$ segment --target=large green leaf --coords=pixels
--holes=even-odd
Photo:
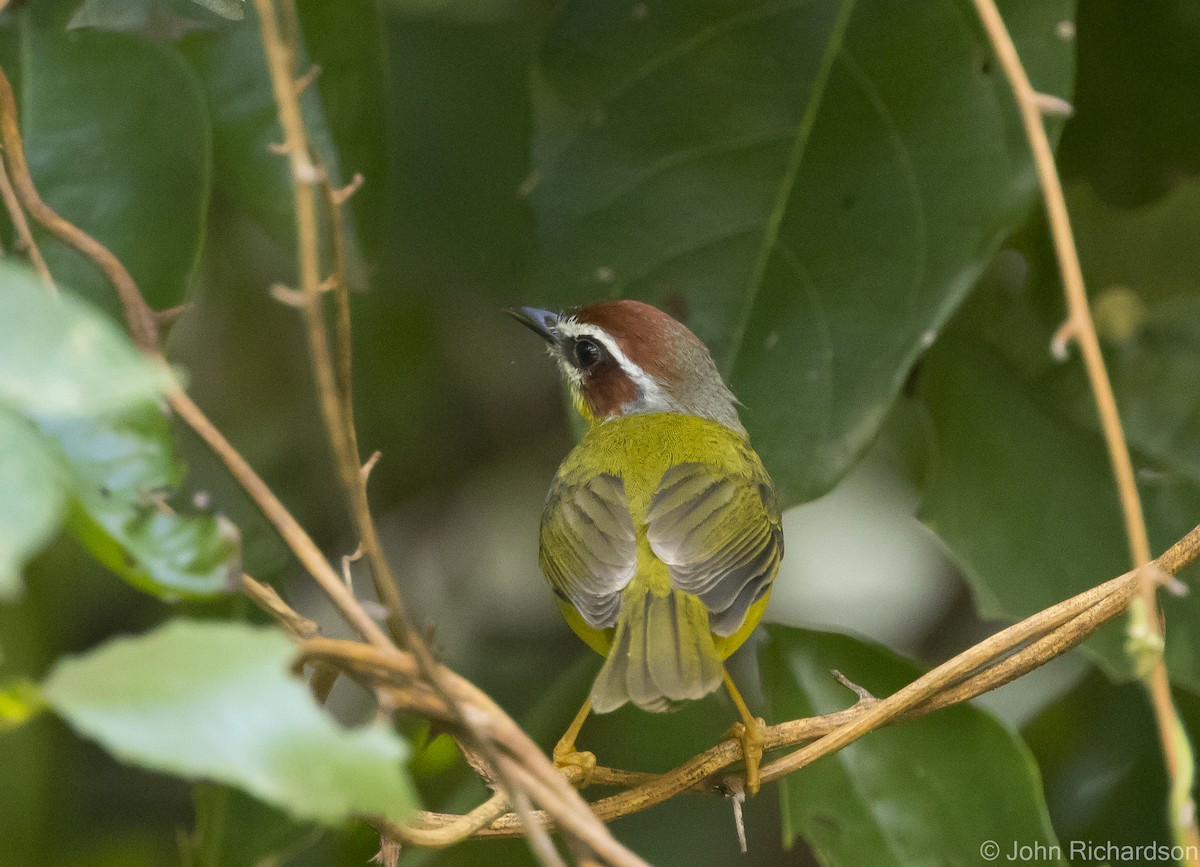
[[[604,297],[635,296],[676,308],[686,305],[688,321],[709,346],[745,406],[744,421],[789,504],[827,491],[871,440],[909,370],[1030,204],[1035,187],[1026,144],[1011,98],[966,0],[912,5],[901,0],[786,2],[668,2],[636,7],[579,1],[567,5],[548,36],[540,68],[539,183],[533,195],[543,259],[543,300],[566,305]],[[1071,10],[1066,1],[1010,0],[1003,10],[1040,90],[1062,96],[1070,87],[1071,50],[1055,31]]]
[[[1099,431],[1095,407],[1078,359],[1056,366],[1048,352],[1052,330],[1063,314],[1052,284],[1040,289],[1023,288],[987,293],[932,352],[920,385],[934,424],[934,465],[920,515],[947,542],[972,586],[980,610],[989,617],[1020,618],[1126,571],[1131,564],[1111,468]],[[1155,304],[1143,313],[1132,312],[1132,337],[1108,346],[1107,359],[1135,465],[1154,550],[1162,551],[1200,521],[1200,396],[1194,386],[1200,376],[1200,299],[1184,297]],[[1200,690],[1200,610],[1192,598],[1165,597],[1168,668],[1175,682]],[[1086,645],[1113,675],[1128,675],[1130,668],[1119,629],[1114,625]]]
[[[53,456],[31,424],[0,405],[0,491],[4,492],[0,499],[0,601],[11,600],[18,591],[20,572],[26,561],[46,543],[57,528],[66,502],[62,473]]]
[[[113,640],[84,655],[57,663],[44,685],[44,698],[80,733],[95,740],[121,760],[192,779],[197,777],[235,785],[300,817],[333,823],[355,814],[379,814],[402,819],[415,805],[415,796],[401,765],[408,755],[406,745],[385,726],[374,725],[351,731],[342,730],[320,710],[302,683],[287,672],[295,647],[276,629],[254,628],[241,624],[174,621],[145,636]]]
[[[0,592],[13,590],[16,568],[56,529],[66,492],[70,498],[70,528],[101,561],[139,588],[167,597],[216,593],[228,587],[238,565],[238,540],[233,527],[211,515],[181,516],[166,508],[163,501],[181,481],[182,468],[173,458],[168,420],[157,400],[162,392],[175,387],[166,368],[146,361],[102,314],[70,296],[53,299],[29,272],[10,264],[0,264],[0,292],[6,315],[0,318],[0,414],[9,406],[20,415],[0,415],[0,474],[6,495],[0,517]]]
[[[161,308],[181,303],[200,249],[211,172],[208,122],[201,92],[174,50],[132,35],[84,29],[66,32],[59,17],[63,4],[34,4],[17,12],[20,47],[17,74],[21,118],[30,170],[43,198],[63,216],[100,240],[124,263],[152,305]],[[56,279],[115,311],[112,291],[93,264],[45,233],[37,236]]]
[[[182,480],[183,468],[173,457],[168,420],[157,404],[146,404],[136,410],[80,421],[47,421],[41,426],[67,459],[74,501],[69,520],[70,529],[100,561],[137,588],[169,599],[218,593],[232,587],[239,571],[239,540],[235,527],[214,515],[182,515],[164,506],[163,501]]]
[[[803,837],[823,865],[976,865],[989,860],[990,843],[1009,853],[1014,844],[1056,846],[1043,798],[1038,772],[1024,743],[994,718],[971,706],[957,706],[877,731],[781,780],[785,843]],[[759,651],[764,685],[775,720],[792,719],[840,710],[852,704],[855,697],[830,674],[833,668],[877,695],[887,695],[912,681],[919,673],[916,667],[883,649],[845,636],[769,625],[770,642]]]
[[[171,385],[167,371],[146,361],[112,323],[95,314],[93,309],[69,297],[54,299],[30,272],[11,263],[0,263],[0,300],[5,315],[0,316],[0,400],[24,413],[42,418],[75,417],[120,410],[154,397]]]

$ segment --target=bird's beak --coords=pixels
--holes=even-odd
[[[517,307],[515,308],[505,308],[504,311],[533,331],[549,343],[557,344],[562,336],[558,328],[559,320],[559,315],[547,310],[531,307]]]

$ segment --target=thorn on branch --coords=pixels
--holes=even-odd
[[[362,173],[356,172],[350,182],[340,188],[331,191],[330,195],[332,200],[335,205],[340,206],[352,196],[363,184],[365,179]]]
[[[276,155],[285,156],[289,154],[290,150],[289,145],[285,142],[270,142],[267,146],[269,152]]]
[[[1077,339],[1077,333],[1075,323],[1072,319],[1068,318],[1055,330],[1050,343],[1050,354],[1055,361],[1064,362],[1069,358],[1068,345]]]
[[[276,283],[271,286],[269,290],[271,296],[277,301],[287,306],[297,308],[301,308],[305,302],[303,293],[297,290],[292,289],[284,284],[280,283]]]
[[[831,669],[831,673],[838,682],[855,693],[858,697],[860,703],[867,704],[877,701],[877,698],[865,688],[851,681],[846,677],[837,669]]]
[[[320,75],[322,69],[319,64],[312,64],[305,74],[294,80],[294,86],[297,97]]]
[[[1036,104],[1042,115],[1050,117],[1071,117],[1074,113],[1073,105],[1066,100],[1052,94],[1036,93],[1035,98]]]
[[[375,466],[378,462],[382,455],[381,451],[375,450],[372,454],[362,466],[360,470],[362,480],[365,487],[369,479],[371,473]]]

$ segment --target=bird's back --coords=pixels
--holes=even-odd
[[[702,697],[720,684],[721,662],[746,639],[761,616],[783,550],[778,511],[770,479],[743,435],[713,421],[672,412],[618,417],[593,426],[560,467],[546,504],[541,531],[541,563],[571,627],[592,647],[609,658],[592,695],[599,711],[631,700],[645,709],[662,710],[679,700]]]

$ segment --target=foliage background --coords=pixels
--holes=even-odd
[[[768,265],[750,289],[733,274],[740,252],[686,259],[677,272],[626,283],[621,270],[672,237],[693,238],[736,214],[711,177],[666,174],[623,203],[604,205],[629,143],[664,104],[673,107],[682,142],[703,141],[745,98],[725,78],[694,94],[651,82],[605,116],[575,161],[561,159],[563,133],[689,10],[677,3],[545,6],[520,0],[304,0],[298,4],[308,54],[323,70],[305,105],[320,147],[343,174],[368,178],[354,199],[356,402],[363,449],[384,451],[370,488],[398,574],[445,658],[551,743],[574,710],[597,663],[561,623],[536,568],[536,527],[544,488],[573,437],[552,372],[531,339],[497,313],[512,302],[571,303],[619,290],[684,307],[747,401],[751,428],[788,500],[788,552],[769,620],[857,635],[929,664],[994,628],[1125,570],[1127,554],[1087,392],[1075,363],[1055,364],[1046,349],[1062,313],[1052,261],[1016,127],[972,128],[992,110],[1012,113],[985,53],[962,55],[975,78],[958,81],[952,47],[906,4],[819,5],[796,69],[761,73],[792,87],[825,44],[815,27],[850,25],[848,40],[894,113],[891,133],[827,94],[813,142],[782,225],[823,287],[856,262],[871,279],[843,287],[829,316],[843,372],[823,380],[842,415],[818,429],[802,374],[821,351],[794,281]],[[55,2],[14,4],[0,17],[0,62],[18,87],[31,170],[49,201],[115,249],[158,307],[192,301],[168,345],[194,396],[329,552],[353,549],[313,405],[297,314],[269,297],[266,287],[292,278],[290,209],[283,162],[265,147],[279,137],[254,20],[230,21],[185,2]],[[1061,128],[1059,159],[1085,268],[1160,549],[1195,523],[1199,514],[1200,188],[1200,13],[1186,0],[1002,3],[1035,82],[1070,99],[1077,111]],[[377,843],[361,825],[325,830],[294,821],[236,791],[123,766],[46,714],[0,737],[0,865],[363,864]],[[1048,815],[1059,840],[1164,841],[1164,781],[1150,713],[1111,627],[1082,651],[982,702],[1028,745],[1031,771],[978,784],[1037,823]],[[914,801],[921,772],[969,789],[965,765],[937,770],[938,736],[894,747],[923,759],[889,766],[886,733],[796,776],[781,807],[769,791],[749,806],[750,856],[739,857],[727,804],[689,797],[617,823],[617,835],[653,863],[853,863],[836,847],[878,827],[893,861],[913,861],[877,814],[889,788]],[[122,584],[64,535],[29,564],[21,601],[0,606],[0,679],[42,676],[54,660],[116,635],[144,632],[180,611],[199,619],[257,619],[242,599],[166,604]],[[911,670],[859,641],[801,631],[777,633],[761,657],[769,690],[755,700],[776,718],[849,704],[820,670],[860,658],[864,685],[886,692]],[[664,718],[624,711],[588,724],[583,743],[614,766],[664,770],[711,743],[730,724],[732,708],[716,697]],[[309,612],[323,612],[321,600],[253,509],[199,443],[180,430],[175,445],[188,470],[180,501],[201,490],[242,529],[245,568]],[[886,306],[913,247],[906,200],[882,165],[895,156],[867,146],[898,130],[917,137],[907,154],[929,212],[982,218],[981,238],[934,221],[927,237],[926,317],[907,322]],[[1193,600],[1168,605],[1169,661],[1184,719],[1200,726],[1200,669]],[[443,738],[418,751],[412,770],[427,805],[468,807],[478,795]],[[116,314],[101,279],[68,250],[43,244],[56,278]],[[521,843],[478,843],[440,854],[406,853],[404,863],[525,863]],[[939,49],[931,79],[964,114],[953,123],[904,96]],[[779,322],[787,361],[730,349],[738,324],[758,339]],[[948,731],[979,727],[981,767],[1016,744],[983,716]],[[938,833],[971,837],[971,804],[954,797]],[[740,181],[770,174],[771,156],[755,150],[729,158]],[[331,705],[346,722],[369,714],[362,696],[341,686]],[[852,779],[880,780],[880,789],[840,802]],[[925,15],[969,18],[969,4],[946,3]],[[755,681],[754,650],[736,660],[741,681]],[[643,22],[656,36],[644,47],[625,31]],[[855,142],[866,142],[859,164],[837,162]],[[836,215],[865,201],[863,222]],[[779,828],[803,837],[785,854]],[[721,58],[698,52],[697,71]]]

